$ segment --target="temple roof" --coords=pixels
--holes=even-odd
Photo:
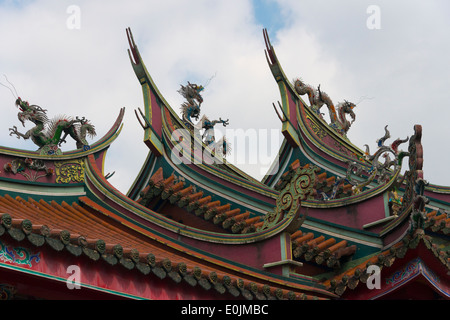
[[[446,210],[450,204],[450,188],[431,185],[423,178],[422,126],[416,125],[408,139],[397,139],[388,145],[389,133],[387,126],[375,152],[363,151],[351,143],[345,134],[352,125],[344,116],[355,118],[351,104],[334,105],[324,91],[308,87],[299,79],[292,83],[286,77],[265,30],[266,56],[269,67],[280,90],[281,101],[275,109],[282,124],[283,141],[277,158],[278,168],[259,181],[226,161],[226,140],[216,145],[211,136],[198,136],[199,123],[193,123],[196,113],[186,112],[188,108],[200,108],[202,86],[189,84],[181,90],[191,90],[180,117],[164,98],[147,70],[131,32],[127,29],[130,61],[143,92],[144,110],[135,110],[149,153],[128,193],[124,194],[112,186],[103,170],[107,149],[119,134],[125,109],[120,109],[118,117],[109,132],[91,145],[84,141],[77,150],[61,152],[58,139],[34,152],[0,147],[0,247],[0,267],[22,274],[36,273],[43,279],[62,279],[62,261],[67,259],[86,268],[91,277],[84,280],[83,285],[112,296],[155,299],[167,297],[188,298],[206,297],[212,291],[210,298],[281,299],[348,299],[386,297],[405,283],[398,280],[383,284],[381,291],[367,291],[366,284],[371,264],[380,267],[384,279],[412,263],[422,276],[435,275],[428,283],[443,297],[450,297],[446,276],[450,266],[450,219]],[[13,254],[22,250],[37,250],[42,263],[23,265]],[[107,266],[117,282],[100,282],[103,266]],[[331,123],[326,122],[319,111],[323,103],[329,108]],[[146,288],[142,292],[125,284],[133,280]],[[23,103],[22,113],[42,110]],[[77,118],[74,122],[63,120],[64,126],[79,123],[86,126],[86,121]],[[400,146],[407,141],[407,151],[400,150]],[[308,94],[309,106],[301,97]],[[33,138],[43,144],[39,133]],[[227,121],[220,119],[217,123],[226,125]]]
[[[188,254],[186,248],[176,250],[171,248],[131,230],[127,230],[111,218],[105,218],[105,214],[112,214],[86,197],[79,197],[79,203],[68,204],[64,201],[60,204],[55,201],[48,203],[42,200],[38,201],[31,199],[25,200],[20,197],[13,198],[7,195],[0,198],[0,207],[3,212],[9,212],[0,214],[0,234],[3,238],[8,235],[15,240],[28,242],[37,247],[48,246],[60,253],[66,251],[75,256],[85,256],[98,263],[106,263],[113,266],[122,266],[129,270],[137,269],[142,275],[154,276],[179,283],[183,280],[192,286],[207,290],[214,288],[219,294],[227,294],[231,297],[258,298],[260,294],[265,298],[295,298],[310,299],[317,298],[316,293],[331,297],[325,290],[316,289],[311,292],[299,294],[297,290],[309,289],[302,285],[285,286],[276,279],[261,278],[247,275],[235,270],[199,259]]]

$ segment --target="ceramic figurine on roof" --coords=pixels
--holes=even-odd
[[[354,192],[359,193],[374,180],[378,179],[379,183],[385,183],[389,181],[392,176],[397,174],[401,168],[403,158],[409,154],[398,149],[399,145],[408,141],[409,138],[403,139],[397,139],[389,146],[384,145],[385,141],[390,137],[390,135],[386,125],[385,130],[385,135],[381,138],[377,140],[378,150],[372,155],[370,155],[370,149],[368,145],[366,145],[365,159],[371,164],[371,168],[367,169],[368,165],[353,161],[349,161],[346,177],[349,182],[354,186]],[[365,167],[370,175],[364,182],[362,182],[351,177],[353,175],[361,176]],[[378,160],[382,156],[385,160],[383,163]],[[389,154],[393,155],[394,159],[391,160]]]
[[[330,97],[320,89],[320,84],[316,90],[311,86],[305,83],[300,79],[296,79],[294,83],[295,90],[299,95],[303,95],[307,94],[310,103],[310,107],[319,115],[321,115],[320,110],[323,105],[327,105],[331,122],[330,125],[332,127],[340,133],[345,135],[348,131],[355,120],[356,116],[352,109],[356,107],[355,104],[347,101],[341,102],[335,107]],[[348,121],[346,117],[348,115],[351,117],[352,121]]]
[[[190,128],[193,126],[192,119],[198,120],[200,113],[200,109],[203,99],[200,93],[204,88],[203,86],[195,84],[188,82],[187,86],[180,85],[182,86],[178,91],[187,101],[182,104],[181,109],[182,117],[186,125]]]
[[[200,93],[205,87],[188,82],[187,86],[181,85],[181,89],[177,91],[188,101],[182,104],[181,109],[182,118],[184,123],[187,128],[193,131],[194,135],[198,135],[199,130],[204,130],[201,139],[206,145],[213,149],[218,151],[225,157],[230,151],[229,143],[225,137],[216,142],[215,137],[214,126],[220,122],[225,127],[229,124],[229,120],[222,120],[220,117],[219,120],[210,120],[205,114],[195,125],[192,121],[193,119],[198,120],[201,110],[201,103],[204,101]]]
[[[32,105],[18,97],[16,101],[16,105],[20,110],[17,117],[25,127],[25,121],[30,121],[36,125],[24,134],[18,131],[16,126],[10,128],[10,135],[16,134],[17,138],[30,139],[39,147],[38,151],[42,154],[61,154],[59,147],[61,143],[66,142],[65,138],[69,135],[76,141],[76,146],[78,149],[82,148],[87,151],[90,147],[86,139],[87,134],[92,137],[96,135],[94,126],[87,120],[83,117],[82,119],[63,116],[57,116],[52,119],[48,119],[46,110],[36,105]]]
[[[204,115],[199,122],[196,127],[203,129],[204,131],[202,135],[203,140],[206,145],[209,145],[215,142],[215,137],[214,126],[219,123],[220,123],[225,127],[229,124],[229,120],[222,120],[220,117],[219,120],[211,120],[205,115]]]

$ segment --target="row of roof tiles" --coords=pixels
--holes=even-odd
[[[396,259],[404,257],[408,250],[416,248],[422,240],[425,245],[449,271],[450,269],[450,252],[440,248],[440,246],[433,242],[433,238],[425,234],[423,230],[419,229],[415,233],[407,235],[399,242],[394,245],[390,248],[372,256],[356,266],[322,282],[330,291],[340,296],[344,293],[347,288],[351,289],[355,289],[360,282],[366,283],[370,274],[367,270],[368,267],[372,265],[377,265],[381,269],[384,267],[390,267]]]
[[[263,224],[263,218],[259,216],[253,216],[247,211],[242,214],[239,208],[232,208],[229,203],[223,205],[218,201],[212,201],[211,195],[205,195],[203,191],[196,192],[191,185],[186,187],[183,181],[177,182],[173,174],[164,180],[162,168],[159,168],[151,178],[149,184],[141,193],[141,198],[136,201],[151,208],[153,204],[157,203],[157,199],[167,200],[172,204],[176,204],[187,211],[191,212],[200,217],[234,233],[247,233],[256,231],[257,228]],[[335,268],[339,267],[341,258],[350,256],[356,252],[356,245],[349,246],[346,240],[336,243],[335,238],[329,238],[325,240],[324,235],[314,238],[313,233],[302,234],[304,232],[300,230],[291,235],[293,243],[293,254],[295,259],[300,260],[311,261],[330,268]],[[297,161],[290,166],[294,170],[299,166]]]
[[[433,210],[427,214],[427,219],[426,219],[424,227],[429,229],[433,231],[434,232],[441,232],[444,234],[449,234],[450,232],[450,215],[447,213],[440,210]]]
[[[176,181],[174,174],[165,179],[163,177],[163,171],[160,167],[151,178],[148,185],[141,191],[141,197],[137,202],[151,209],[154,204],[156,204],[158,199],[166,200],[171,204],[177,205],[181,208],[217,225],[234,233],[247,233],[256,231],[258,227],[262,226],[264,219],[260,216],[256,216],[248,211],[242,212],[240,208],[233,208],[230,203],[222,204],[220,200],[213,200],[212,195],[207,195],[202,191],[197,192],[192,185],[186,186],[185,181]]]
[[[301,229],[290,236],[292,241],[294,258],[299,259],[303,259],[306,261],[312,261],[320,265],[325,265],[330,268],[339,268],[341,264],[341,258],[347,257],[353,255],[357,249],[355,245],[348,245],[348,241],[344,240],[337,242],[334,237],[326,238],[323,234],[317,237],[311,232],[304,233]]]
[[[54,201],[48,203],[42,200],[36,201],[31,198],[27,201],[19,197],[14,198],[7,195],[0,198],[0,236],[8,234],[17,241],[27,240],[35,246],[47,245],[57,251],[67,251],[76,256],[84,255],[95,261],[102,260],[111,265],[120,265],[129,270],[136,269],[145,275],[153,275],[161,279],[169,278],[178,283],[183,281],[192,286],[199,286],[206,290],[214,289],[221,294],[228,293],[235,297],[243,297],[247,299],[317,299],[317,297],[278,287],[256,279],[240,277],[220,270],[187,258],[158,247],[136,235],[132,236],[127,232],[97,216],[91,208],[82,206],[76,203],[70,205],[65,202],[59,204]]]

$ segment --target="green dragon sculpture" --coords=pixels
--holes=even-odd
[[[205,114],[198,122],[201,111],[201,105],[203,101],[203,98],[200,93],[204,90],[205,86],[188,83],[187,87],[182,85],[178,92],[187,100],[181,106],[182,119],[185,126],[201,139],[203,143],[211,149],[219,152],[225,157],[230,154],[231,148],[229,143],[225,136],[217,142],[215,138],[214,126],[220,122],[225,127],[229,124],[229,120],[222,120],[220,117],[219,120],[210,120]],[[205,130],[200,138],[199,131]],[[193,119],[198,121],[195,125]]]
[[[32,105],[18,97],[15,104],[20,110],[18,117],[19,121],[25,126],[25,121],[30,121],[36,125],[24,134],[18,131],[16,126],[9,128],[11,136],[16,134],[17,138],[30,139],[39,147],[38,152],[44,155],[63,154],[59,147],[65,140],[68,135],[75,140],[77,149],[89,150],[90,146],[86,139],[86,136],[94,137],[96,134],[94,126],[87,120],[84,117],[80,119],[78,117],[74,118],[62,116],[57,116],[52,119],[48,119],[46,110],[37,105]]]
[[[200,113],[201,103],[204,101],[200,93],[204,88],[203,86],[195,84],[188,83],[188,85],[186,86],[181,85],[181,87],[178,91],[187,101],[182,104],[181,109],[182,117],[185,124],[188,128],[192,130],[193,126],[192,119],[198,120]]]

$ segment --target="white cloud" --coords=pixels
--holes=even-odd
[[[375,148],[375,140],[384,134],[383,128],[387,123],[393,139],[404,138],[413,134],[413,124],[421,124],[423,128],[422,142],[424,149],[424,177],[432,183],[444,185],[450,185],[450,170],[445,164],[450,152],[445,138],[448,134],[447,120],[450,112],[445,103],[450,82],[448,75],[450,70],[447,54],[450,48],[450,23],[446,17],[449,4],[444,1],[375,1],[380,8],[381,30],[369,30],[365,24],[369,14],[365,11],[374,1],[307,1],[279,0],[280,6],[286,8],[286,19],[290,22],[289,29],[280,31],[280,42],[277,52],[281,60],[281,45],[284,52],[290,46],[292,52],[296,52],[299,60],[305,59],[309,61],[310,46],[304,40],[305,33],[311,41],[315,58],[310,61],[312,68],[291,60],[294,53],[290,53],[291,59],[282,60],[285,70],[309,73],[303,79],[315,84],[322,83],[321,87],[328,92],[334,101],[345,99],[356,102],[362,97],[366,97],[356,109],[357,120],[349,131],[349,137],[353,143],[360,147],[367,143]],[[290,37],[288,32],[295,32]]]
[[[204,92],[203,113],[212,118],[230,119],[227,129],[280,128],[280,123],[272,108],[272,103],[280,99],[278,89],[265,60],[262,26],[255,20],[251,1],[71,1],[36,0],[16,5],[6,2],[0,3],[0,74],[6,73],[23,98],[48,109],[50,116],[62,113],[87,117],[96,127],[99,136],[103,135],[113,123],[121,107],[126,107],[123,131],[107,153],[106,172],[117,171],[111,180],[123,193],[127,191],[145,160],[148,150],[142,142],[143,133],[134,115],[134,109],[142,106],[142,93],[128,58],[125,28],[130,27],[148,70],[164,96],[178,113],[182,98],[176,91],[187,81],[205,83],[211,76],[216,75]],[[434,183],[445,184],[450,180],[450,170],[442,166],[449,151],[444,137],[448,134],[447,124],[446,89],[449,85],[447,56],[450,27],[444,13],[447,5],[443,1],[394,3],[378,0],[381,11],[381,30],[367,30],[366,25],[368,1],[308,1],[278,0],[282,11],[277,13],[285,22],[285,29],[270,32],[272,42],[286,74],[291,78],[299,76],[313,85],[319,85],[336,101],[348,100],[357,101],[363,96],[369,97],[356,108],[357,120],[349,132],[350,139],[358,146],[368,143],[373,145],[387,123],[394,138],[411,135],[413,123],[422,123],[424,132],[425,177]],[[0,86],[0,103],[2,107],[0,145],[34,149],[34,144],[9,137],[7,128],[19,124],[12,94]],[[74,4],[80,7],[80,29],[67,29],[67,7]],[[261,177],[257,167],[251,174]]]

